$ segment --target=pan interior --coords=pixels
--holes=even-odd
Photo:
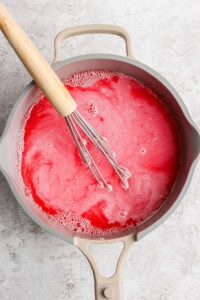
[[[189,135],[191,132],[191,127],[184,113],[180,103],[175,96],[176,96],[170,88],[155,76],[157,74],[152,74],[137,63],[124,61],[117,59],[111,59],[105,58],[97,58],[81,59],[77,61],[67,62],[58,65],[56,71],[60,78],[63,79],[72,74],[87,70],[104,70],[118,72],[134,78],[150,88],[162,100],[176,120],[176,124],[179,130],[181,142],[184,146],[181,156],[181,171],[174,186],[173,190],[163,206],[151,217],[145,220],[140,224],[132,228],[121,231],[116,234],[107,234],[102,237],[106,239],[111,238],[117,238],[131,233],[135,234],[147,228],[163,217],[166,213],[174,204],[181,193],[192,163],[195,158],[193,154],[195,151],[191,150],[192,145],[188,143]],[[47,217],[38,206],[33,203],[30,196],[26,190],[24,190],[24,185],[19,170],[19,164],[14,163],[15,157],[11,154],[12,159],[11,159],[10,163],[16,165],[15,169],[12,167],[11,171],[6,172],[12,183],[15,194],[20,203],[23,207],[34,220],[41,225],[52,232],[60,235],[64,237],[69,236],[77,236],[90,239],[98,238],[96,236],[92,236],[84,233],[77,232],[73,232],[60,225],[52,219]],[[18,134],[28,109],[37,100],[41,93],[35,85],[32,85],[27,88],[25,92],[20,98],[15,108],[15,109],[6,138],[12,146],[18,145],[18,151],[24,146],[19,143],[19,138]]]

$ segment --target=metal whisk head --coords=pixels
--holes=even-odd
[[[104,138],[84,119],[78,111],[75,111],[69,115],[65,118],[67,123],[76,143],[82,157],[84,161],[89,168],[99,185],[102,189],[105,185],[109,191],[112,191],[112,186],[106,182],[106,180],[100,171],[87,148],[87,142],[82,136],[81,132],[84,132],[85,134],[106,158],[112,166],[120,179],[124,187],[128,189],[128,180],[130,176],[128,169],[118,165],[115,159],[115,154],[109,148],[106,143]]]

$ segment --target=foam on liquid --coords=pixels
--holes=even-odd
[[[21,130],[18,153],[18,159],[20,156],[20,168],[26,190],[36,204],[52,219],[72,232],[78,232],[95,236],[103,236],[109,234],[114,234],[132,227],[140,223],[156,212],[170,194],[176,179],[179,168],[180,149],[178,131],[170,114],[157,97],[148,89],[130,77],[121,74],[105,71],[85,71],[70,76],[63,81],[78,104],[78,109],[81,113],[101,135],[105,137],[109,146],[116,155],[117,162],[124,167],[124,180],[122,185],[112,168],[97,149],[92,144],[84,135],[85,142],[92,156],[108,183],[112,188],[112,192],[100,188],[82,159],[64,119],[58,114],[44,96],[31,107],[23,124]]]

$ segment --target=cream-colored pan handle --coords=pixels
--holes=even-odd
[[[130,247],[136,239],[136,236],[132,235],[125,236],[127,237],[107,241],[97,240],[89,240],[78,238],[74,238],[74,243],[81,251],[85,255],[89,262],[92,268],[94,276],[95,284],[95,299],[98,300],[112,299],[115,300],[123,300],[122,279],[122,270],[124,258]],[[121,242],[125,245],[119,257],[116,268],[115,274],[111,277],[105,277],[100,274],[96,263],[94,259],[89,250],[89,245],[94,244],[116,243],[117,242]]]
[[[130,38],[128,33],[122,28],[118,26],[113,25],[101,24],[93,24],[91,25],[85,25],[69,28],[66,29],[57,34],[54,45],[54,57],[53,64],[59,61],[60,61],[60,50],[62,41],[68,38],[79,35],[92,34],[110,34],[119,36],[123,38],[125,42],[126,46],[126,53],[128,57],[134,58],[132,53],[131,46]]]
[[[50,66],[37,49],[24,32],[21,28],[13,18],[4,6],[0,2],[0,28],[11,45],[35,81],[59,113],[61,116],[66,116],[73,112],[76,108],[76,104],[58,77],[51,68]]]

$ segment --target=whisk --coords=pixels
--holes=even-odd
[[[71,132],[75,142],[85,163],[89,168],[100,187],[107,187],[108,191],[112,191],[112,187],[106,180],[88,150],[83,133],[88,137],[88,138],[108,161],[121,181],[123,186],[126,188],[128,187],[128,179],[130,175],[127,169],[119,165],[116,160],[114,152],[107,146],[105,138],[100,135],[81,115],[77,110],[77,105],[65,87],[50,66],[24,32],[4,6],[0,2],[0,27],[5,36],[34,80],[61,116],[65,117],[68,126]]]

